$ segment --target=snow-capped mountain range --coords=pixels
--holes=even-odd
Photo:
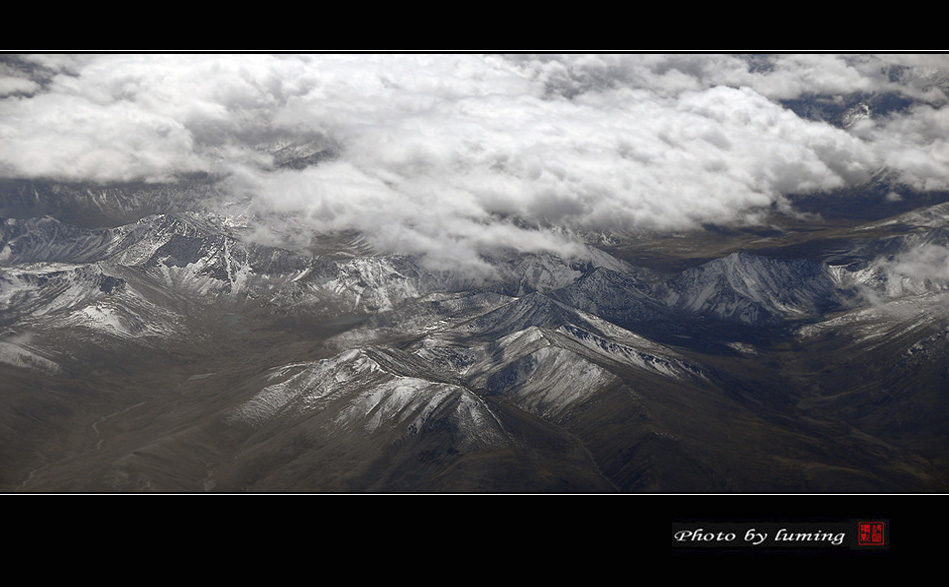
[[[8,375],[4,388],[13,406],[44,405],[40,437],[66,425],[67,449],[8,432],[5,480],[7,490],[618,491],[936,490],[945,486],[943,399],[949,375],[947,353],[949,271],[938,271],[949,252],[942,203],[912,212],[829,232],[803,246],[790,228],[768,242],[664,271],[634,264],[597,248],[584,258],[518,253],[485,257],[496,269],[493,278],[474,283],[448,271],[429,269],[421,258],[357,252],[332,256],[259,244],[243,235],[241,222],[200,210],[145,215],[134,222],[98,228],[77,226],[48,215],[7,217],[0,226],[0,368]],[[6,430],[21,427],[23,409],[7,412]],[[155,468],[146,462],[165,453],[179,465]],[[59,391],[68,387],[93,399],[79,405]]]

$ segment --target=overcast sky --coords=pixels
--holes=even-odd
[[[949,189],[949,109],[945,92],[949,57],[941,55],[782,55],[751,58],[739,55],[150,55],[38,55],[0,62],[0,176],[104,183],[129,180],[170,181],[179,173],[205,171],[224,175],[234,197],[250,198],[249,212],[268,218],[290,218],[306,231],[362,230],[380,247],[397,252],[426,254],[430,264],[448,267],[492,247],[570,252],[570,231],[642,228],[685,229],[705,223],[755,223],[773,202],[783,206],[786,194],[830,191],[866,181],[877,169],[888,168],[914,189]],[[906,113],[862,120],[845,129],[798,117],[778,101],[812,95],[841,96],[857,93],[895,92],[917,101]],[[333,145],[338,157],[301,170],[277,168],[258,145],[280,140]]]

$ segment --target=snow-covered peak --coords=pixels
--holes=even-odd
[[[694,313],[709,314],[720,318],[752,324],[774,323],[784,319],[806,317],[816,315],[836,301],[835,283],[823,264],[807,260],[779,260],[742,252],[738,252],[685,271],[673,283],[667,301],[671,306]]]

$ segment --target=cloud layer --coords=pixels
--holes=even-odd
[[[684,229],[707,223],[750,223],[792,193],[828,191],[865,182],[874,171],[887,166],[916,189],[949,189],[949,110],[945,93],[949,59],[938,55],[780,55],[354,55],[144,55],[26,56],[0,64],[0,176],[79,181],[171,181],[182,173],[209,172],[227,176],[234,196],[249,198],[249,212],[289,223],[301,232],[363,230],[384,250],[425,254],[432,265],[449,267],[495,247],[576,253],[565,234],[579,230]],[[800,118],[777,102],[784,98],[894,92],[921,102],[898,115],[863,119],[847,129]],[[307,142],[334,145],[335,158],[303,169],[277,168],[266,146]]]

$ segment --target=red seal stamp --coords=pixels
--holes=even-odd
[[[878,522],[858,522],[857,536],[858,538],[858,545],[863,546],[881,546],[885,545],[885,526],[883,521]]]

